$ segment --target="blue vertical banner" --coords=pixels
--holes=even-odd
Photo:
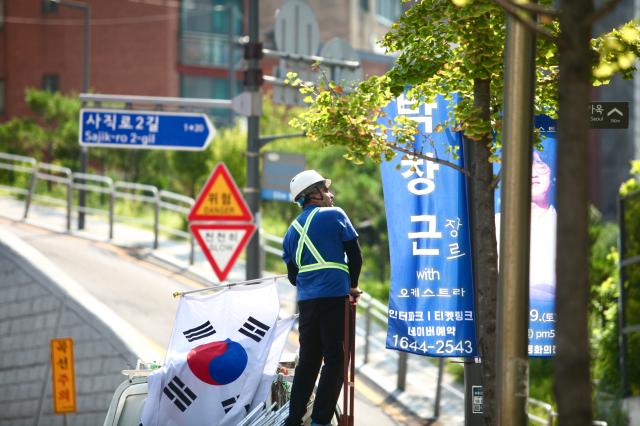
[[[422,355],[437,357],[467,357],[477,355],[471,252],[465,177],[460,171],[416,156],[398,154],[392,161],[384,162],[381,167],[389,238],[391,266],[391,281],[388,314],[387,348]],[[414,143],[416,152],[448,161],[463,168],[462,138],[459,133],[448,130],[434,133],[433,128],[447,120],[451,106],[444,98],[438,97],[435,103],[412,102],[402,95],[385,107],[388,120],[403,115],[417,122],[420,133]]]
[[[556,232],[557,216],[555,208],[556,156],[556,122],[547,116],[537,116],[534,123],[541,133],[542,151],[533,150],[532,166],[530,256],[529,316],[528,343],[528,354],[532,357],[552,357],[555,353],[555,294],[556,276],[555,272],[556,250]]]
[[[531,190],[530,260],[529,269],[529,306],[528,351],[529,357],[552,357],[555,353],[555,289],[556,231],[557,217],[555,207],[556,155],[556,121],[545,115],[535,116],[535,126],[540,133],[542,150],[534,149],[532,155]],[[497,242],[500,240],[500,213],[496,213]],[[496,188],[496,210],[500,212],[500,188]],[[494,173],[500,172],[497,163],[494,167]]]

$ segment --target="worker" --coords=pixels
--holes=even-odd
[[[301,214],[295,219],[284,237],[282,257],[287,266],[288,279],[297,289],[297,299],[299,314],[299,360],[295,371],[286,426],[297,426],[301,424],[321,366],[324,360],[311,416],[312,425],[329,425],[334,412],[343,381],[344,306],[347,295],[352,303],[356,303],[361,293],[357,283],[363,261],[357,233],[346,214],[341,208],[333,206],[334,196],[330,190],[331,180],[323,178],[316,170],[305,170],[291,179],[290,190],[293,199],[302,209]]]

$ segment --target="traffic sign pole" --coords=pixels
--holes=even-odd
[[[245,197],[248,202],[249,208],[256,219],[256,225],[260,227],[260,191],[259,168],[260,135],[259,131],[260,115],[249,115],[247,119],[247,163]],[[262,82],[260,63],[260,57],[262,53],[262,47],[259,41],[259,5],[258,0],[249,0],[248,12],[249,28],[249,43],[245,47],[245,58],[247,62],[247,69],[245,77],[245,89],[253,96],[258,96]],[[261,278],[260,255],[260,237],[258,231],[249,242],[246,251],[246,280]]]

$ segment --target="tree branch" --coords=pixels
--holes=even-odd
[[[495,175],[492,181],[490,188],[493,190],[495,190],[501,179],[502,175],[502,168],[501,168],[497,175]]]
[[[590,26],[591,25],[601,18],[613,11],[622,0],[607,0],[599,9],[595,10],[593,14],[588,17],[587,22]]]
[[[452,168],[464,174],[468,177],[472,177],[471,176],[470,172],[454,163],[434,157],[428,156],[420,152],[402,147],[396,144],[391,143],[387,143],[388,146],[397,151],[430,161],[439,164]]]
[[[539,5],[535,3],[516,3],[510,0],[504,0],[505,3],[509,3],[513,7],[522,10],[534,13],[541,15],[545,15],[551,17],[560,17],[560,11],[556,9],[550,9]]]
[[[504,11],[519,22],[537,34],[554,42],[558,41],[556,35],[547,29],[539,26],[532,20],[522,16],[519,9],[512,3],[507,0],[493,0],[496,4],[503,8]]]

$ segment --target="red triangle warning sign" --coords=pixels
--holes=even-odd
[[[195,237],[217,276],[220,281],[224,280],[242,251],[253,234],[256,228],[254,224],[191,224],[190,227],[192,233]]]
[[[228,221],[253,222],[253,217],[237,186],[224,163],[218,163],[204,186],[193,207],[188,217],[188,221]]]

